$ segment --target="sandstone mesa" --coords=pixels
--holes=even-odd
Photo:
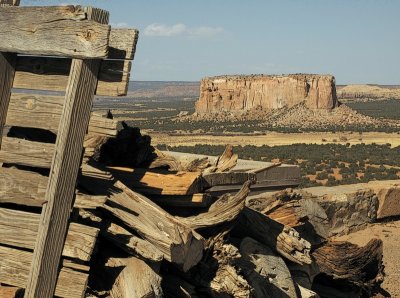
[[[331,110],[339,105],[336,94],[335,78],[331,75],[301,74],[292,74],[290,75],[259,75],[225,76],[207,77],[202,79],[200,87],[200,95],[199,99],[196,103],[196,112],[199,114],[228,112],[239,113],[255,109],[278,109],[284,107],[291,107],[303,102],[311,109]]]

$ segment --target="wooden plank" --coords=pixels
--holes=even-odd
[[[204,174],[202,177],[204,184],[205,187],[211,187],[216,186],[223,185],[242,184],[249,180],[254,181],[256,181],[256,174],[254,173],[238,172],[223,172],[219,173],[212,173]]]
[[[54,144],[46,143],[34,142],[16,138],[7,137],[3,137],[2,145],[0,153],[0,162],[7,163],[16,164],[35,167],[46,168],[50,168],[55,146]]]
[[[44,200],[48,180],[48,178],[37,173],[10,168],[0,168],[0,203],[13,203],[31,206],[41,206],[46,201]]]
[[[1,53],[0,51],[0,149],[2,142],[2,137],[4,125],[6,121],[6,117],[13,83],[15,71],[15,54]]]
[[[65,98],[65,102],[60,122],[51,172],[45,198],[46,202],[42,211],[41,220],[30,273],[25,293],[25,297],[41,297],[45,298],[53,296],[59,261],[63,247],[71,208],[73,201],[76,181],[83,151],[83,141],[89,122],[92,103],[97,82],[97,78],[100,60],[83,60],[73,59],[70,76]]]
[[[26,285],[32,260],[32,253],[11,248],[0,246],[0,278],[1,282],[12,286],[24,288]],[[55,296],[70,298],[82,297],[85,291],[88,278],[88,274],[73,270],[69,268],[62,267],[58,276],[55,292]],[[43,296],[35,296],[39,298]]]
[[[64,100],[64,96],[59,96],[39,94],[29,93],[16,93],[12,92],[5,124],[7,126],[32,127],[49,130],[55,133],[57,133]],[[116,136],[118,131],[117,128],[118,122],[114,120],[106,118],[98,113],[94,112],[91,115],[88,131],[88,134],[98,136]]]
[[[32,127],[49,130],[57,133],[59,122],[62,111],[64,96],[55,96],[40,94],[12,93],[6,120],[6,126]]]
[[[106,58],[108,51],[108,47],[110,27],[88,19],[84,9],[78,6],[18,7],[9,6],[0,8],[0,27],[3,28],[0,33],[0,51],[36,55],[64,56],[78,58]]]
[[[210,194],[202,193],[196,193],[198,194],[188,195],[154,195],[148,196],[151,200],[161,206],[180,207],[200,207],[198,208],[208,207],[212,204],[213,200],[212,196]]]
[[[136,49],[137,42],[139,35],[139,31],[135,29],[112,28],[110,32],[109,47],[109,51],[108,58],[113,59],[124,59],[133,60]]]
[[[147,195],[189,195],[201,192],[202,188],[201,181],[201,173],[197,172],[179,172],[175,173],[167,171],[155,170],[150,171],[147,169],[137,169],[118,167],[111,167],[108,168],[115,178],[121,181],[129,187],[136,190],[141,193]]]
[[[20,248],[33,249],[35,244],[36,239],[39,226],[40,214],[14,210],[10,209],[0,208],[0,243]],[[85,261],[89,261],[94,248],[99,230],[95,228],[75,223],[71,223],[69,226],[65,243],[62,254],[64,257],[68,257]]]
[[[45,57],[23,56],[18,56],[16,66],[15,78],[13,87],[15,88],[52,91],[65,92],[68,81],[68,77],[71,64],[71,59],[65,58]],[[129,82],[131,66],[131,61],[123,60],[103,60],[100,68],[98,85],[96,89],[96,94],[102,96],[119,96],[126,95]]]

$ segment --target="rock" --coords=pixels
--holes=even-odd
[[[264,109],[262,110],[277,109],[284,107],[291,107],[304,101],[309,108],[314,109],[330,110],[338,106],[336,94],[335,79],[332,75],[296,74],[295,75],[277,76],[266,75],[240,76],[221,76],[202,79],[200,89],[200,97],[196,104],[196,112],[199,114],[209,113],[230,112],[238,113],[247,110]]]

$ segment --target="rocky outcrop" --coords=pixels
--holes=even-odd
[[[221,76],[202,79],[200,89],[200,97],[196,104],[196,110],[197,114],[228,112],[238,113],[255,109],[269,110],[285,107],[291,107],[304,101],[309,108],[314,109],[319,109],[330,110],[338,105],[336,94],[335,79],[332,75],[328,75],[295,74],[293,75],[282,75],[278,76],[266,75],[236,76]]]

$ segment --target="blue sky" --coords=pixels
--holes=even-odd
[[[90,0],[74,1],[22,0],[22,5],[47,5],[76,4],[96,6],[110,11],[110,21],[114,26],[138,28],[140,33],[131,79],[136,80],[183,80],[194,81],[206,76],[225,74],[247,74],[328,73],[334,75],[338,84],[359,83],[400,84],[400,0],[270,0],[213,0],[141,0]]]

